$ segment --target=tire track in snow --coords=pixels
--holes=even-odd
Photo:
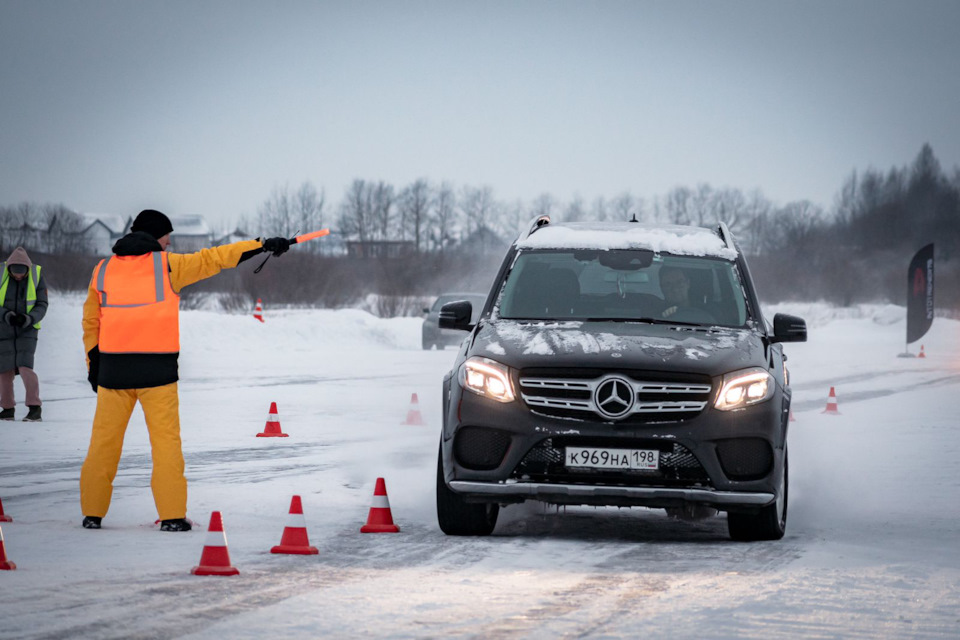
[[[896,388],[880,389],[873,389],[861,391],[843,392],[840,401],[854,403],[895,395],[928,388],[956,384],[960,383],[960,374],[953,374],[928,380],[924,380],[910,384],[905,384]],[[798,401],[792,402],[792,408],[798,411],[805,411],[825,407],[826,397],[822,399]],[[819,388],[827,389],[832,386],[838,387],[847,380],[842,379],[830,380],[818,384]],[[862,378],[858,377],[858,381],[869,380],[880,376]],[[804,385],[809,387],[811,382]]]

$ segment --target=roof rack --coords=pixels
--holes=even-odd
[[[718,233],[727,248],[735,250],[732,234],[730,232],[728,227],[725,222],[720,221],[718,227]]]
[[[528,224],[526,231],[522,231],[517,241],[523,241],[531,235],[537,230],[542,227],[550,224],[550,219],[549,215],[541,215],[532,219]]]

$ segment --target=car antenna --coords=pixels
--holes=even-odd
[[[632,218],[630,221],[632,223],[638,223],[638,221],[636,217],[636,213],[633,213]]]

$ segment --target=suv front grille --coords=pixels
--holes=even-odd
[[[609,484],[635,486],[686,486],[713,487],[708,474],[690,450],[680,444],[655,440],[566,436],[558,436],[541,441],[528,452],[514,470],[511,477],[521,481],[540,482]],[[566,446],[635,449],[659,449],[659,468],[655,470],[610,470],[579,468],[568,468],[564,465]]]
[[[633,375],[597,372],[595,376],[586,377],[583,372],[570,374],[559,372],[522,372],[519,381],[522,399],[532,409],[551,416],[588,419],[594,414],[604,420],[622,422],[629,424],[686,420],[697,416],[710,401],[712,386],[707,379],[667,380],[645,374],[642,378]]]

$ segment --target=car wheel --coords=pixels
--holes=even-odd
[[[433,346],[433,344],[426,339],[422,339],[422,349],[425,350],[430,350]]]
[[[728,513],[728,530],[732,540],[742,541],[779,540],[785,535],[788,501],[788,484],[789,484],[787,452],[785,448],[784,455],[783,473],[781,477],[777,500],[754,514]]]
[[[444,477],[441,451],[438,455],[437,478],[437,513],[438,523],[442,531],[448,535],[471,536],[485,536],[491,534],[495,527],[499,511],[499,505],[483,503],[468,503],[445,484]]]

